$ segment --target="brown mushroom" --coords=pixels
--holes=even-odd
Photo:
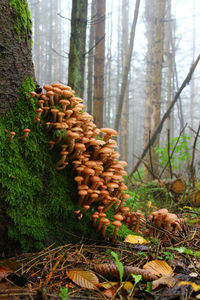
[[[120,221],[116,220],[117,221],[112,222],[112,225],[115,227],[112,238],[112,242],[115,242],[116,240],[117,234],[120,226],[121,228],[122,224]]]
[[[13,139],[16,134],[16,133],[12,131],[8,134],[10,134],[9,141],[13,140]]]
[[[30,129],[26,128],[23,130],[24,135],[23,133],[23,136],[20,137],[21,140],[24,141],[28,135],[30,131]]]

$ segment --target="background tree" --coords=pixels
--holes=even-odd
[[[68,83],[76,92],[79,97],[83,97],[84,85],[85,58],[85,54],[86,36],[87,16],[87,12],[88,2],[87,0],[81,1],[83,0],[74,0],[72,5],[71,26],[70,48],[69,59],[68,79]]]
[[[99,128],[103,126],[103,117],[104,95],[104,71],[105,49],[105,28],[106,0],[96,1],[96,14],[95,37],[95,46],[94,69],[94,90],[93,107],[93,111],[95,122],[96,124]]]

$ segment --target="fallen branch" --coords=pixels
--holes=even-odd
[[[174,97],[168,109],[163,116],[157,128],[153,134],[149,142],[143,151],[143,152],[140,158],[136,164],[131,171],[129,176],[133,176],[132,175],[137,169],[141,163],[146,154],[148,150],[154,143],[158,134],[161,132],[163,125],[165,121],[168,117],[170,114],[173,107],[177,101],[183,89],[189,84],[192,77],[193,73],[197,66],[199,62],[200,58],[200,54],[199,54],[195,62],[191,67],[186,77],[178,91]]]

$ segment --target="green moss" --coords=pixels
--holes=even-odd
[[[30,39],[31,47],[32,45],[32,23],[30,11],[27,4],[26,0],[9,0],[9,5],[10,9],[14,10],[15,14],[15,19],[13,27],[17,34],[20,41],[21,37],[21,33],[25,31],[26,32],[31,35]]]
[[[8,216],[9,220],[8,225],[8,233],[10,237],[20,242],[23,250],[36,249],[41,249],[53,242],[60,244],[79,241],[78,236],[95,237],[95,233],[91,228],[91,218],[84,216],[79,222],[73,212],[76,208],[77,199],[76,188],[69,169],[65,169],[61,171],[56,171],[55,164],[59,157],[59,147],[53,151],[50,151],[48,142],[52,138],[43,130],[43,126],[33,122],[37,105],[37,100],[32,99],[31,101],[27,99],[30,91],[35,89],[31,78],[27,78],[21,86],[19,90],[19,99],[15,107],[6,115],[0,119],[0,206],[0,216]],[[20,140],[24,128],[30,128],[31,130],[24,142]],[[16,132],[15,138],[9,142],[9,134],[10,130]],[[7,134],[4,130],[8,130]]]

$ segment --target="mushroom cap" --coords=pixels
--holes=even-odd
[[[85,167],[83,171],[84,171],[84,173],[88,174],[86,175],[90,175],[94,176],[95,172],[96,171],[90,168],[86,167]]]
[[[64,118],[65,114],[65,113],[60,111],[58,112],[58,116],[63,116]]]
[[[37,108],[36,111],[38,112],[42,112],[44,110],[41,108]]]
[[[107,185],[108,188],[118,188],[119,186],[117,183],[113,182],[108,182]]]
[[[85,190],[79,190],[78,193],[80,196],[84,196],[88,194],[89,193]]]
[[[86,210],[88,210],[90,207],[90,205],[85,205],[82,207]]]
[[[82,98],[75,97],[71,97],[71,99],[70,100],[74,102],[80,103],[84,101],[83,100]]]
[[[62,90],[62,94],[63,96],[68,98],[73,96],[73,95],[72,91],[66,90]]]
[[[112,224],[113,225],[117,228],[118,228],[123,225],[122,224],[120,221],[116,220],[117,221],[113,221]]]
[[[53,92],[55,92],[57,94],[61,94],[61,89],[57,87],[53,87]]]
[[[92,218],[94,219],[98,219],[99,218],[99,214],[100,213],[97,212],[93,213]]]
[[[64,104],[69,105],[70,103],[70,101],[65,99],[62,99],[59,101],[61,105]]]
[[[107,226],[111,223],[110,222],[109,219],[105,218],[102,220],[102,223]]]
[[[77,176],[73,179],[77,182],[80,182],[84,180],[85,179],[81,176]]]
[[[54,96],[55,94],[56,93],[51,90],[50,90],[46,92],[46,95],[49,96]],[[52,87],[51,86],[51,88],[52,88]]]
[[[112,177],[113,176],[113,172],[108,172],[106,171],[102,173],[101,176],[104,177]]]
[[[43,88],[47,91],[53,90],[52,89],[52,85],[44,85]]]
[[[110,148],[105,146],[106,147],[102,147],[99,151],[99,153],[107,154],[111,154],[113,151],[114,150]]]
[[[66,151],[61,151],[60,153],[63,157],[63,155],[67,155],[69,153]]]
[[[114,136],[118,136],[118,132],[116,130],[109,128],[101,128],[100,131],[106,134],[108,134]]]
[[[88,190],[88,186],[83,184],[78,186],[78,190]]]
[[[70,130],[68,130],[67,133],[67,137],[69,137],[73,139],[78,139],[80,137],[79,133],[75,132],[73,132]]]
[[[26,132],[30,132],[31,130],[27,128],[26,128],[22,131],[25,133]]]
[[[95,175],[93,177],[92,175],[90,179],[91,181],[92,182],[97,182],[101,181],[100,177],[99,177]]]
[[[114,214],[114,219],[118,221],[121,221],[125,218],[120,214],[116,214],[115,216]]]
[[[16,135],[16,133],[12,131],[8,134],[10,134],[12,136]]]
[[[53,108],[51,108],[51,112],[54,113],[58,113],[59,111],[59,109]]]

